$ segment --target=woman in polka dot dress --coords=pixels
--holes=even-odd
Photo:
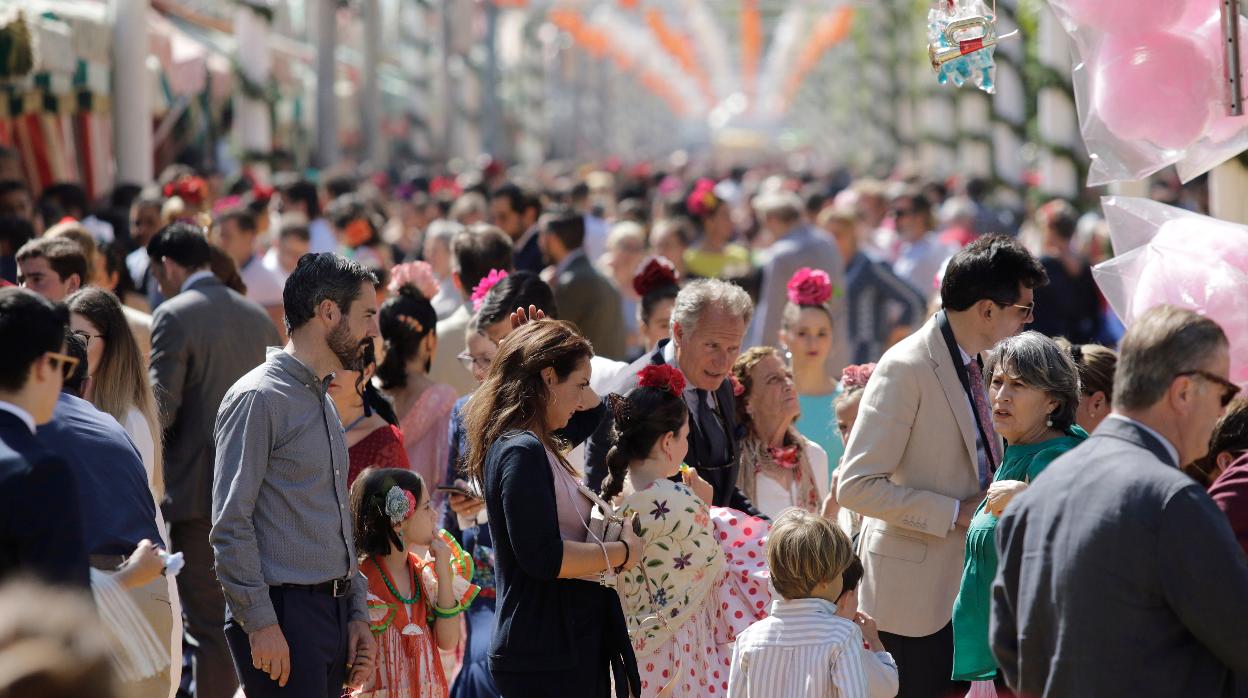
[[[688,445],[688,410],[681,396],[685,378],[670,366],[650,366],[642,371],[640,385],[625,397],[608,396],[615,418],[614,445],[607,459],[609,474],[602,494],[609,500],[626,490],[631,492],[618,503],[621,515],[637,514],[645,544],[641,564],[619,576],[617,586],[641,674],[643,698],[726,696],[732,645],[738,633],[765,615],[770,602],[765,563],[766,522],[730,509],[708,507],[712,486],[682,464]],[[669,480],[680,472],[683,482]]]

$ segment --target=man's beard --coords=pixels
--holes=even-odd
[[[367,338],[356,339],[351,334],[345,315],[338,325],[327,335],[327,343],[330,349],[340,361],[344,370],[361,371],[364,364],[364,355]]]

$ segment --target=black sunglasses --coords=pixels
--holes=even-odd
[[[1222,407],[1227,407],[1230,403],[1240,391],[1239,386],[1215,374],[1201,370],[1192,370],[1176,374],[1174,378],[1186,376],[1198,376],[1218,385],[1223,388],[1223,393],[1220,399]]]

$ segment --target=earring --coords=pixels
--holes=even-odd
[[[1053,426],[1053,422],[1051,416],[1046,420],[1046,424],[1049,428]]]

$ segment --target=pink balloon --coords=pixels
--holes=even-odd
[[[1053,4],[1060,9],[1064,8],[1078,24],[1094,26],[1107,32],[1136,33],[1173,27],[1183,14],[1189,0],[1056,0]],[[1209,0],[1190,0],[1194,2],[1206,2]]]
[[[1162,148],[1173,149],[1185,148],[1201,137],[1212,115],[1212,103],[1219,99],[1220,80],[1214,71],[1214,66],[1194,38],[1161,32],[1126,34],[1110,34],[1105,36],[1091,63],[1091,81],[1093,108],[1113,135],[1123,140],[1147,140]],[[1141,2],[1140,7],[1167,3]]]

